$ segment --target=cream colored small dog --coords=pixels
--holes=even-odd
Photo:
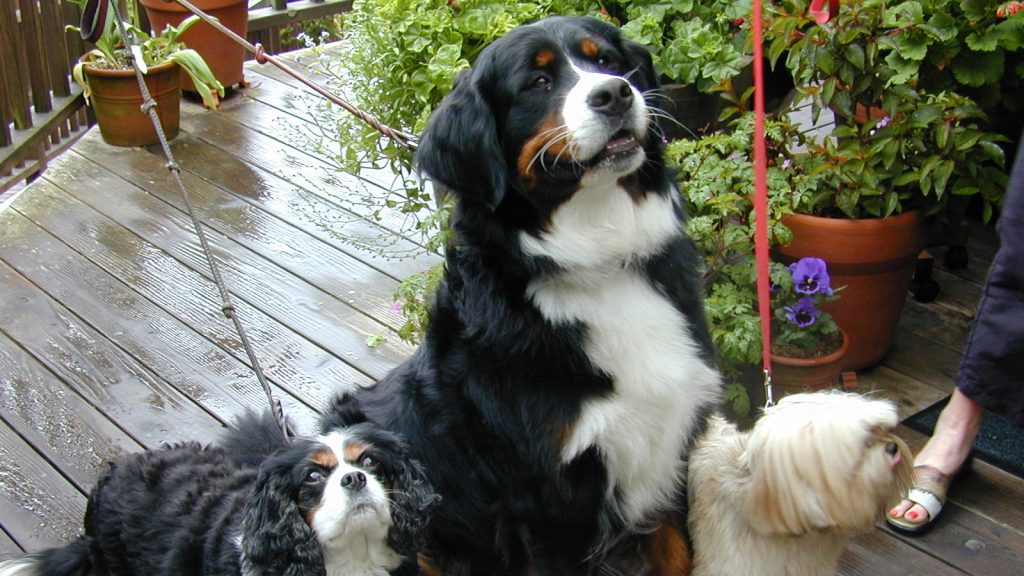
[[[711,417],[707,430],[689,454],[689,527],[694,549],[694,576],[821,576],[835,574],[839,556],[850,537],[870,529],[890,501],[894,501],[910,482],[912,458],[905,443],[891,432],[898,423],[898,412],[892,403],[840,391],[791,395],[766,410],[750,432],[743,432],[720,416]]]

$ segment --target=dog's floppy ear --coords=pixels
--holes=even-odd
[[[347,427],[367,421],[367,418],[356,398],[352,393],[347,392],[334,397],[329,405],[321,422],[320,428],[322,433],[327,433],[333,430]]]
[[[818,431],[809,426],[796,426],[779,427],[763,426],[759,421],[752,433],[739,464],[749,473],[747,497],[740,505],[752,528],[762,534],[777,535],[797,535],[836,528],[839,523],[832,513],[832,508],[824,499],[849,497],[830,487],[828,466],[837,466],[820,455],[829,451],[828,439],[815,436]]]
[[[291,475],[294,458],[278,454],[264,462],[260,469],[251,499],[247,504],[242,523],[241,543],[243,563],[243,573],[258,576],[325,576],[325,572],[322,549],[313,531],[305,522],[299,509],[294,500],[295,487]]]
[[[419,143],[416,159],[418,171],[447,190],[455,193],[461,202],[475,203],[493,211],[502,200],[507,182],[506,167],[498,138],[496,121],[491,108],[478,88],[474,70],[462,71],[456,81],[454,89],[433,113]]]
[[[426,531],[431,511],[440,501],[440,497],[434,491],[418,461],[407,457],[401,466],[397,469],[391,481],[393,488],[390,493],[392,499],[391,510],[393,524],[388,533],[388,544],[396,552],[402,555],[415,554],[425,546]]]

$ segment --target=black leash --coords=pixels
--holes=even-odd
[[[236,331],[249,359],[252,368],[268,399],[274,417],[286,438],[291,437],[281,403],[275,398],[241,322],[225,282],[213,257],[202,225],[195,211],[188,193],[180,176],[181,171],[173,156],[155,108],[156,104],[147,87],[143,73],[135,59],[130,38],[121,16],[116,1],[100,0],[100,4],[108,4],[114,10],[114,18],[136,75],[143,98],[142,111],[148,115],[154,127],[167,161],[167,167],[174,179],[191,218],[222,302],[221,310],[225,316],[233,321]],[[82,28],[83,39],[95,33],[95,21],[87,31],[85,22]],[[105,22],[101,21],[97,25],[102,28]]]

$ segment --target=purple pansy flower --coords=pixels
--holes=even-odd
[[[804,294],[812,294],[820,292],[826,296],[831,296],[833,292],[830,286],[830,279],[825,261],[819,258],[806,257],[789,266],[793,281],[794,291]]]
[[[818,318],[819,312],[814,303],[811,297],[805,296],[798,301],[794,306],[788,306],[784,308],[785,313],[787,320],[794,323],[799,327],[804,328],[814,324]]]

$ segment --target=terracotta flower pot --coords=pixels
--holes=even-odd
[[[186,46],[196,50],[208,64],[215,76],[226,88],[244,82],[243,71],[244,48],[205,22],[198,22],[180,37]],[[248,14],[248,0],[191,0],[191,3],[204,12],[217,18],[224,26],[244,38],[247,34]],[[153,30],[158,31],[162,30],[169,24],[176,26],[192,14],[174,0],[139,0],[145,7]],[[195,91],[192,80],[183,71],[182,76],[182,86],[184,90]]]
[[[837,219],[795,214],[782,222],[794,232],[791,245],[775,247],[775,259],[788,263],[806,256],[815,256],[828,262],[832,287],[846,286],[839,299],[823,306],[849,338],[849,348],[842,362],[844,370],[855,370],[871,366],[879,362],[887,352],[900,317],[910,284],[917,256],[923,248],[923,224],[920,211],[911,211],[885,219]]]
[[[158,143],[159,139],[148,115],[142,112],[143,99],[134,70],[108,70],[85,65],[84,70],[92,93],[90,99],[103,140],[113,146],[142,146]],[[149,69],[145,78],[147,87],[156,103],[157,114],[167,138],[171,139],[178,134],[180,118],[181,77],[177,63],[168,62]]]
[[[843,359],[849,348],[850,342],[847,334],[843,331],[843,341],[841,347],[833,353],[821,357],[805,359],[801,358],[790,358],[772,353],[771,358],[773,375],[772,379],[777,399],[785,395],[803,392],[813,392],[837,387],[843,367]]]

